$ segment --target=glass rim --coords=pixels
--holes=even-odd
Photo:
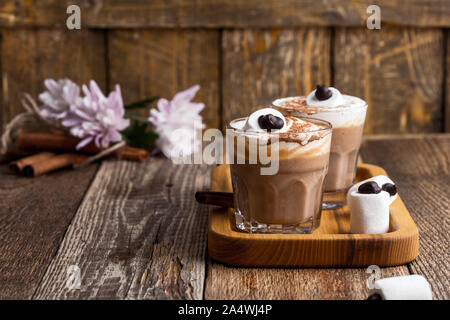
[[[331,113],[341,111],[347,111],[351,110],[367,108],[368,107],[368,103],[364,100],[360,98],[356,97],[365,103],[361,105],[330,107],[310,106],[306,105],[307,108],[314,109],[319,109],[315,114],[320,112],[321,113]],[[307,114],[305,111],[299,110],[294,107],[284,106],[280,105],[276,105],[275,102],[279,100],[296,99],[294,98],[305,97],[306,99],[306,96],[293,96],[289,97],[284,97],[278,98],[272,101],[271,103],[271,107],[279,108],[290,111],[296,111],[302,113]]]
[[[332,128],[333,128],[332,124],[328,121],[312,117],[297,116],[293,115],[288,116],[293,117],[309,122],[313,122],[320,123],[326,125],[326,127],[320,129],[304,132],[292,132],[288,134],[297,135],[315,133],[325,132],[329,130],[331,132]],[[232,130],[240,133],[244,133],[248,135],[270,135],[277,136],[287,134],[287,132],[276,132],[266,131],[262,132],[256,131],[246,131],[242,129],[238,129],[231,126],[231,123],[245,120],[249,117],[241,117],[235,119],[231,121],[227,124],[227,129],[232,129]]]

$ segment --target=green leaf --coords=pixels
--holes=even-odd
[[[148,124],[149,122],[147,118],[134,114],[126,114],[125,113],[124,118],[126,118],[137,121],[138,122],[144,123]]]
[[[140,109],[145,108],[150,104],[160,98],[158,96],[154,96],[143,100],[131,103],[127,105],[125,105],[125,109],[129,110],[132,109]]]
[[[155,141],[157,140],[158,136],[155,132],[151,130],[148,123],[141,123],[137,121],[133,121],[133,123],[128,128],[121,132],[128,145],[132,147],[147,149],[151,149]]]

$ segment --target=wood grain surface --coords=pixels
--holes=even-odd
[[[95,171],[95,166],[76,171],[67,170],[33,179],[16,178],[7,171],[5,166],[0,166],[0,226],[2,230],[0,245],[0,297],[25,299],[124,298],[266,299],[365,299],[368,293],[366,282],[369,276],[364,268],[336,269],[231,268],[206,258],[207,207],[194,204],[194,191],[209,189],[210,168],[194,166],[172,166],[168,160],[152,158],[141,164],[122,161],[105,161],[88,189],[89,181]],[[420,250],[418,259],[406,266],[380,269],[383,277],[416,273],[424,275],[431,284],[435,299],[449,299],[450,258],[448,254],[449,231],[449,157],[450,135],[421,135],[401,137],[366,137],[361,153],[365,162],[373,163],[384,167],[399,187],[399,192],[420,230]],[[78,265],[81,270],[81,290],[66,290],[67,268],[71,265]],[[77,211],[77,207],[87,187],[86,194]],[[70,192],[60,193],[69,185]]]
[[[126,102],[131,102],[157,95],[171,100],[175,93],[197,84],[202,86],[194,100],[206,103],[202,114],[207,126],[217,128],[220,120],[219,113],[219,87],[220,83],[219,74],[219,32],[214,30],[113,30],[108,34],[109,52],[110,84],[120,83]]]
[[[420,240],[419,257],[409,265],[411,273],[424,275],[431,284],[434,297],[438,299],[449,299],[450,277],[449,251],[450,235],[450,192],[448,187],[450,183],[450,134],[436,137],[425,137],[413,139],[389,140],[385,139],[369,140],[365,142],[361,151],[364,161],[384,167],[392,180],[396,182],[399,192],[419,229]]]
[[[250,300],[257,299],[275,299],[279,300],[294,299],[312,299],[316,300],[329,299],[366,299],[369,293],[366,282],[370,275],[366,273],[366,268],[339,269],[331,268],[322,269],[306,268],[302,269],[266,268],[240,268],[230,267],[208,260],[208,270],[205,288],[205,299],[246,299]],[[382,277],[405,275],[409,274],[407,266],[382,268],[381,273]]]
[[[342,92],[364,98],[369,105],[365,130],[368,133],[442,132],[443,114],[443,79],[444,44],[442,31],[433,29],[399,28],[384,27],[374,31],[358,28],[337,28],[334,40],[334,83]]]
[[[199,0],[195,1],[185,0],[168,1],[162,0],[143,1],[139,0],[117,0],[113,1],[99,0],[94,1],[80,0],[67,1],[51,0],[28,1],[24,0],[3,0],[0,6],[0,25],[7,26],[47,26],[64,25],[67,18],[66,9],[69,4],[76,4],[80,6],[82,14],[82,25],[92,27],[225,27],[309,26],[313,25],[350,26],[366,26],[366,20],[370,15],[367,11],[368,6],[375,4],[380,6],[383,22],[387,24],[410,25],[415,25],[423,27],[449,27],[450,8],[446,0],[428,0],[426,4],[419,0],[398,0],[392,1],[370,0],[331,0],[325,1],[303,0],[285,0],[281,1],[273,0]]]
[[[49,265],[56,253],[68,227],[72,220],[89,184],[96,173],[97,164],[77,171],[69,171],[65,170],[34,179],[19,177],[9,172],[7,165],[0,165],[0,172],[0,299],[31,299]]]
[[[445,132],[450,132],[450,32],[449,30],[445,30],[444,32],[447,46],[446,47],[445,68],[446,66],[445,73],[445,84],[444,89],[446,96],[445,94],[444,116],[444,126]]]
[[[304,94],[311,91],[319,83],[330,83],[330,30],[325,28],[302,28],[294,29],[252,30],[248,29],[240,30],[224,30],[222,42],[223,68],[223,127],[233,119],[247,115],[262,105],[268,105],[278,97]]]
[[[209,167],[203,166],[185,165],[173,166],[170,160],[159,158],[152,158],[143,163],[120,161],[107,161],[102,164],[62,243],[60,248],[47,271],[34,297],[37,299],[201,299],[203,295],[203,288],[205,273],[205,262],[207,215],[207,208],[197,206],[194,197],[195,191],[209,188]],[[66,289],[67,271],[70,265],[77,265],[81,270],[81,290]]]
[[[104,31],[83,30],[78,32],[72,32],[65,29],[55,29],[51,28],[33,29],[23,28],[19,29],[1,29],[1,44],[0,65],[2,77],[0,95],[0,132],[2,132],[2,127],[11,120],[14,115],[23,111],[20,101],[23,93],[29,93],[38,101],[38,94],[46,89],[43,82],[47,78],[60,78],[67,77],[79,84],[85,83],[91,79],[95,79],[102,89],[106,89],[106,78],[104,40]]]

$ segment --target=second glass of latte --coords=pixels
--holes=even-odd
[[[307,118],[315,118],[324,120],[331,123],[333,132],[331,144],[331,148],[328,173],[325,179],[325,194],[323,206],[324,209],[332,209],[341,207],[345,201],[345,193],[352,184],[355,177],[358,154],[362,138],[367,107],[367,103],[363,100],[357,97],[341,94],[336,88],[319,85],[316,90],[312,91],[308,96],[301,96],[282,98],[276,100],[272,102],[272,107],[280,111],[287,116],[299,116]]]

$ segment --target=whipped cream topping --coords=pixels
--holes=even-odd
[[[334,99],[335,93],[328,99],[320,101],[315,96],[315,90],[307,96],[301,96],[289,97],[277,99],[272,102],[272,106],[280,110],[285,114],[296,116],[310,117],[317,118],[330,122],[334,128],[339,127],[344,127],[361,125],[364,123],[367,107],[366,102],[360,98],[339,93]],[[309,96],[313,105],[309,105],[308,101],[307,101]],[[328,88],[333,92],[333,88]]]
[[[303,120],[299,118],[291,116],[284,117],[281,113],[274,109],[268,108],[254,112],[250,117],[233,120],[229,125],[234,129],[250,133],[266,133],[269,135],[273,133],[279,133],[281,137],[286,137],[293,134],[311,133],[319,131],[324,129],[327,127],[320,125],[316,124],[312,122]],[[258,116],[264,115],[258,112],[266,109],[278,112],[281,116],[284,122],[284,126],[278,130],[273,130],[270,132],[260,127],[256,119],[256,125],[254,119],[250,119],[254,113]]]
[[[306,153],[311,154],[319,155],[328,153],[329,151],[331,140],[331,135],[326,136],[319,139],[304,139],[301,143],[295,142],[288,142],[282,141],[278,142],[278,147],[281,152],[286,151],[291,157]]]
[[[301,111],[302,112],[310,115],[315,114],[319,112],[325,112],[329,111],[332,112],[343,111],[347,109],[358,108],[364,107],[367,103],[365,101],[357,97],[343,94],[341,95],[342,101],[340,104],[318,105],[309,105],[307,101],[307,97],[303,96],[296,96],[276,99],[272,103],[273,106],[285,109]],[[322,103],[330,100],[323,100]]]
[[[340,106],[344,104],[344,100],[342,95],[339,90],[333,87],[332,87],[327,88],[331,91],[331,95],[328,99],[322,100],[318,99],[316,95],[316,93],[317,89],[313,90],[306,98],[306,102],[308,106],[327,107],[335,107]]]
[[[259,144],[269,144],[278,145],[280,150],[291,151],[295,149],[295,153],[312,151],[314,148],[319,153],[328,152],[331,137],[330,130],[324,130],[330,127],[325,123],[319,123],[316,121],[303,120],[297,117],[291,116],[284,117],[279,111],[271,108],[265,108],[252,113],[249,117],[234,120],[229,125],[236,130],[232,135],[241,135],[245,136],[249,139],[257,139]],[[278,130],[268,131],[259,127],[258,118],[267,114],[267,112],[283,119],[284,126]]]

